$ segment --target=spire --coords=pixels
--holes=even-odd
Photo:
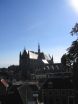
[[[28,53],[28,58],[30,58],[29,54],[29,50]]]
[[[51,62],[54,63],[53,59],[53,55],[52,54]]]
[[[27,52],[24,46],[24,49],[22,55],[25,56],[27,55]]]
[[[24,51],[26,51],[25,45],[24,47]]]
[[[21,57],[21,50],[20,52],[20,59]]]
[[[40,53],[40,44],[38,42],[38,53]]]

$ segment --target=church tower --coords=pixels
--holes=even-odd
[[[40,54],[40,44],[38,42],[38,54]]]

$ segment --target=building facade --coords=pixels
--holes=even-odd
[[[50,69],[50,65],[54,64],[53,63],[53,56],[52,59],[50,55],[45,55],[42,51],[41,53],[40,46],[38,43],[38,52],[30,51],[29,51],[25,49],[24,50],[22,53],[20,52],[19,62],[19,66],[23,77],[24,77],[24,79],[28,78],[30,72],[31,73],[36,73],[38,71],[44,71],[46,69],[50,70],[48,69]]]

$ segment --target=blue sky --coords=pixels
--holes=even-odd
[[[60,60],[61,56],[65,53],[67,48],[71,45],[72,41],[76,39],[76,37],[74,37],[70,36],[69,31],[70,33],[71,29],[78,20],[78,16],[70,6],[68,0],[0,0],[0,67],[8,67],[8,66],[13,64],[18,65],[19,63],[19,52],[22,51],[23,51],[24,47],[28,50],[30,50],[37,51],[38,43],[39,42],[41,47],[41,51],[54,56],[54,62],[60,62]]]

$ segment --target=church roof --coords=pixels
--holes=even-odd
[[[34,52],[29,51],[29,58],[32,59],[38,59],[38,54]]]
[[[44,64],[48,64],[48,61],[44,59],[42,59],[42,61]]]
[[[37,53],[39,52],[29,51],[29,58],[32,59],[38,59],[40,56],[40,60],[41,58],[44,63],[48,63],[47,60],[51,60],[51,57],[50,56],[45,54],[42,52],[39,54]]]
[[[50,55],[47,55],[42,52],[37,52],[26,50],[24,48],[24,50],[21,56],[25,58],[29,58],[30,60],[34,60],[39,62],[37,63],[44,64],[49,64],[49,61],[51,61],[51,59]]]

